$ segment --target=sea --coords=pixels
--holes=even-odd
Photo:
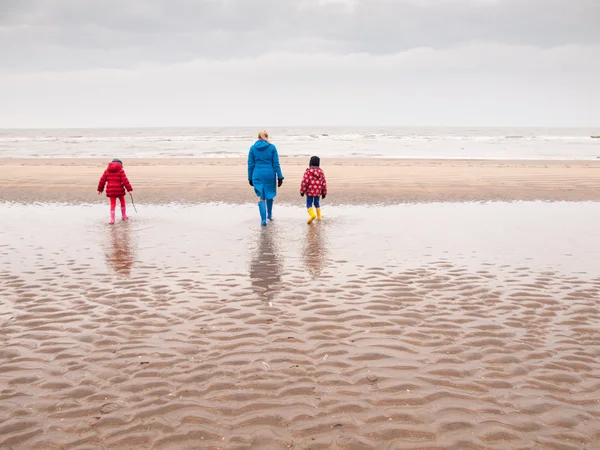
[[[600,160],[600,128],[487,128],[401,127],[274,127],[268,129],[272,143],[276,145],[281,157],[305,157],[317,155],[323,158],[473,159],[500,160]],[[201,127],[197,128],[108,128],[86,129],[0,129],[0,158],[232,158],[245,157],[258,132],[256,127]]]

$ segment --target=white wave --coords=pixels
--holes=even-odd
[[[600,158],[600,140],[591,137],[599,134],[598,130],[506,129],[450,129],[446,128],[410,129],[398,129],[379,127],[350,129],[333,127],[329,129],[288,128],[281,130],[274,129],[271,133],[282,157],[302,157],[314,154],[324,157],[398,158],[493,159],[579,159],[595,160]],[[228,158],[245,156],[255,139],[254,132],[249,129],[155,129],[151,130],[83,130],[79,131],[51,130],[0,130],[0,157],[21,157],[76,158],[98,157],[147,158],[165,157],[182,158]]]

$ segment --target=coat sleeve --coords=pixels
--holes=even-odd
[[[254,154],[252,148],[249,150],[248,159],[248,181],[252,180],[255,163]]]
[[[125,171],[121,171],[121,181],[123,185],[126,189],[129,192],[133,191],[133,189],[126,175]]]
[[[107,171],[105,170],[99,181],[98,187],[97,188],[98,192],[103,192],[107,181]]]
[[[309,172],[305,171],[303,178],[301,182],[300,191],[301,194],[306,194],[308,189],[309,182],[309,178],[308,173]]]
[[[322,190],[322,196],[326,196],[327,194],[327,185],[326,178],[324,172],[323,173]]]
[[[277,149],[273,144],[273,150],[272,159],[273,169],[275,170],[278,179],[282,179],[284,178],[281,170],[279,158]]]

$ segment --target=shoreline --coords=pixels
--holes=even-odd
[[[327,200],[328,204],[393,204],[425,202],[503,201],[535,200],[556,201],[600,201],[600,161],[578,160],[565,161],[549,160],[494,160],[436,159],[339,158],[323,159],[322,166],[326,173],[330,190]],[[186,158],[158,159],[125,159],[125,170],[133,185],[136,202],[155,203],[205,203],[209,202],[240,203],[255,202],[254,194],[246,179],[246,158],[218,158],[214,159]],[[49,158],[0,158],[0,201],[25,202],[54,201],[75,203],[105,201],[106,197],[96,195],[96,185],[108,161],[104,158],[59,159]],[[278,191],[277,202],[298,204],[303,201],[298,193],[300,180],[307,163],[306,158],[292,157],[280,157],[285,179],[283,186]]]

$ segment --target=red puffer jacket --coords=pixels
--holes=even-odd
[[[106,184],[106,197],[120,197],[125,195],[126,191],[131,192],[133,189],[127,178],[121,164],[117,162],[110,162],[103,174],[98,185],[98,192],[103,192],[105,186]]]
[[[319,197],[327,195],[327,185],[325,175],[322,169],[315,167],[311,167],[305,170],[303,179],[301,183],[300,192],[301,193],[311,197]]]

